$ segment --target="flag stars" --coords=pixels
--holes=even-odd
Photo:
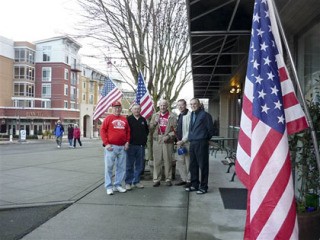
[[[268,58],[263,58],[264,62],[265,60],[264,65],[268,65],[269,66],[271,62],[271,59],[270,61],[269,56],[266,57]]]
[[[260,65],[257,61],[258,60],[254,60],[253,65],[254,68],[258,69],[259,64]]]
[[[272,87],[274,88],[271,87],[271,94],[275,94],[277,97],[277,94],[279,90],[278,91],[277,86]]]
[[[266,94],[263,90],[259,91],[258,92],[259,96],[257,97],[260,98],[264,99],[264,98]]]
[[[276,118],[278,118],[278,123],[280,123],[284,124],[284,120],[285,120],[282,114],[281,116]]]
[[[262,36],[264,32],[265,31],[260,30],[262,29],[257,29],[258,34],[257,35],[262,37]]]
[[[265,42],[262,43],[264,44],[260,44],[261,50],[266,51],[267,47],[268,49],[268,44],[267,46]]]
[[[257,83],[261,84],[262,80],[263,80],[260,76],[260,75],[254,78],[256,78],[256,83]]]
[[[267,113],[270,108],[267,107],[267,104],[264,105],[260,107],[262,107],[262,111],[260,112],[264,112]]]
[[[276,101],[278,102],[274,102],[275,106],[275,109],[277,109],[281,110],[282,104],[281,105],[280,100]]]
[[[253,17],[253,21],[256,22],[260,23],[259,22],[261,17],[258,17],[260,16],[256,13]]]
[[[269,80],[273,81],[273,77],[274,79],[275,75],[274,76],[271,70],[268,74],[267,72],[268,77],[268,81]]]

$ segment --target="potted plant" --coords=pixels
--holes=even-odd
[[[320,239],[320,230],[319,226],[320,218],[319,200],[320,186],[320,182],[319,171],[316,158],[310,131],[310,129],[307,129],[291,137],[289,146],[292,156],[296,181],[296,185],[295,187],[297,191],[296,195],[297,199],[298,220],[299,226],[299,239]],[[307,105],[310,115],[312,123],[313,122],[317,140],[320,141],[320,129],[319,125],[320,119],[320,102],[307,101]]]

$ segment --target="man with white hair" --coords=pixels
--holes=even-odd
[[[160,111],[154,114],[150,122],[150,129],[153,133],[153,163],[154,167],[153,172],[153,177],[154,187],[159,187],[162,176],[162,169],[164,165],[165,182],[166,186],[172,186],[172,159],[173,151],[175,136],[175,131],[177,123],[176,115],[168,111],[169,104],[167,100],[161,100],[159,105]]]

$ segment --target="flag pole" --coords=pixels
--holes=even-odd
[[[274,0],[271,0],[275,14],[276,18],[280,31],[281,36],[288,54],[292,68],[293,73],[295,82],[297,86],[299,94],[300,94],[302,102],[305,112],[306,116],[311,132],[312,141],[314,146],[315,153],[319,174],[320,172],[320,161],[319,150],[315,131],[314,126],[312,122],[308,108],[303,94],[302,91],[297,72],[293,59],[287,40],[285,34],[278,12],[277,8],[274,2]]]

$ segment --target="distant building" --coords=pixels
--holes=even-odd
[[[1,86],[0,91],[0,121],[1,125],[0,130],[0,135],[19,135],[19,130],[25,130],[27,136],[32,135],[39,135],[45,132],[52,132],[56,122],[59,118],[65,126],[71,123],[79,123],[83,137],[97,137],[100,123],[102,119],[93,121],[92,117],[97,103],[99,99],[106,75],[89,66],[80,63],[80,57],[79,52],[81,45],[71,38],[66,36],[52,38],[31,43],[29,42],[17,42],[0,36],[0,82]],[[129,114],[128,109],[135,95],[133,91],[123,91],[123,114]],[[112,79],[121,91],[121,86],[123,81],[118,79]]]

